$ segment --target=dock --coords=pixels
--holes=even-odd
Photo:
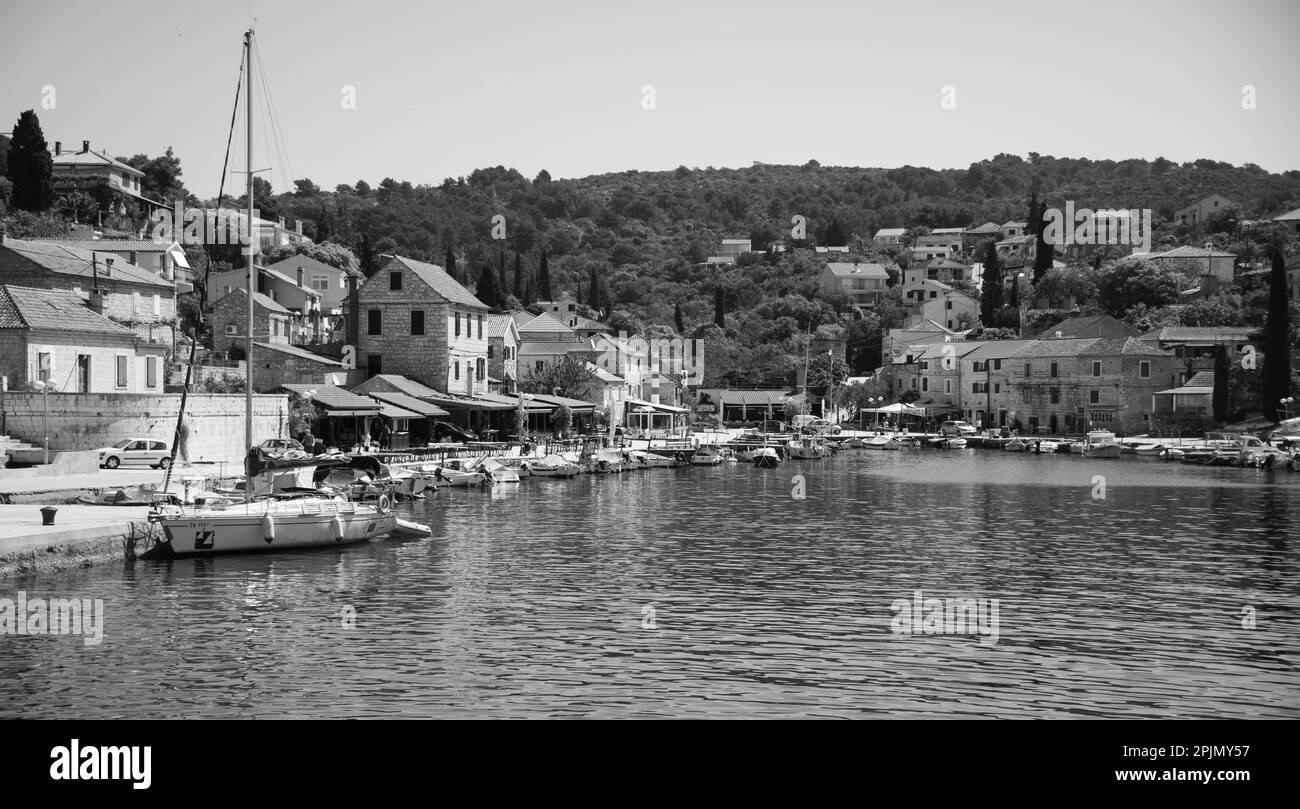
[[[132,558],[134,550],[154,528],[147,520],[148,508],[143,506],[58,505],[53,526],[42,525],[41,505],[34,503],[0,505],[0,581],[82,567],[108,561]]]

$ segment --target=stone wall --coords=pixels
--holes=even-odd
[[[52,450],[84,450],[101,448],[129,438],[149,438],[172,443],[182,394],[48,394],[50,446]],[[241,464],[245,454],[245,397],[241,394],[191,394],[187,399],[188,455],[190,462],[220,462]],[[8,392],[3,395],[3,425],[0,432],[39,446],[45,430],[41,394]],[[253,444],[287,435],[288,395],[254,394]]]

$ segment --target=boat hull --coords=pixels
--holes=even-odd
[[[397,524],[395,515],[378,509],[353,504],[331,503],[325,504],[288,501],[282,503],[256,503],[218,510],[201,510],[157,517],[166,537],[143,554],[143,558],[195,557],[228,554],[308,549],[364,542],[378,536],[393,532]]]

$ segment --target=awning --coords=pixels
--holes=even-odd
[[[532,395],[524,394],[523,397],[524,411],[528,414],[539,414],[550,413],[558,407],[554,404],[537,401]],[[509,401],[513,409],[518,409],[520,399],[516,396],[505,396],[503,395],[499,397],[505,401]]]
[[[323,416],[328,418],[343,417],[352,417],[377,415],[380,411],[378,407],[374,409],[329,408],[328,406],[323,406],[324,412]]]
[[[387,418],[400,419],[421,419],[425,417],[417,413],[409,411],[387,403],[383,403],[379,412],[383,416]]]
[[[655,403],[642,400],[630,399],[626,400],[628,405],[633,406],[638,410],[642,407],[648,407],[653,410],[666,413],[685,414],[691,411],[687,408]]]
[[[383,404],[395,406],[414,413],[421,417],[428,417],[433,418],[451,415],[445,410],[430,403],[402,393],[383,391],[368,393],[370,397]]]
[[[489,410],[496,411],[512,409],[518,405],[491,400],[477,396],[473,397],[463,397],[440,394],[436,396],[426,396],[427,400],[435,402],[444,407],[471,410]]]
[[[548,403],[555,407],[566,406],[573,412],[582,412],[595,411],[595,404],[581,400],[558,396],[549,395],[525,394],[530,398],[534,399],[540,402]]]

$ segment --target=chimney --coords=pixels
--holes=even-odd
[[[55,156],[61,155],[61,145],[62,147],[61,141],[55,141]]]
[[[348,275],[347,280],[348,293],[345,330],[347,343],[355,347],[358,346],[359,332],[359,317],[360,310],[358,285],[356,275]]]
[[[90,144],[89,140],[83,140],[83,144],[82,153],[86,153],[90,151]]]
[[[91,310],[102,316],[104,312],[104,306],[105,302],[103,293],[97,288],[91,290],[88,297],[88,305]]]
[[[302,235],[302,220],[297,220],[295,224],[296,233],[300,238]]]

